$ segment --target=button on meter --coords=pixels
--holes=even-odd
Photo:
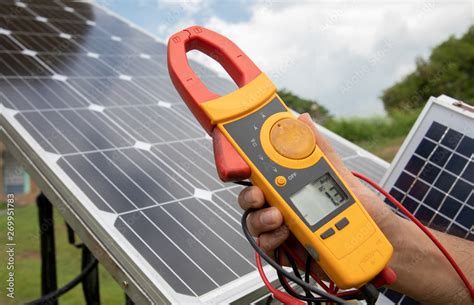
[[[286,181],[287,181],[285,177],[283,176],[277,176],[275,179],[276,186],[277,185],[281,187],[285,186],[286,185]]]
[[[308,126],[302,121],[292,118],[286,118],[276,122],[271,129],[270,134],[270,141],[275,150],[284,157],[292,159],[303,159],[311,155],[315,148],[315,138],[309,126]]]

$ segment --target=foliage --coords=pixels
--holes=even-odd
[[[333,118],[324,123],[325,127],[329,129],[352,142],[358,144],[362,142],[375,142],[406,136],[416,120],[421,110],[413,110],[408,112],[394,111],[390,117],[349,118]]]
[[[437,96],[444,94],[473,105],[474,102],[474,24],[468,30],[460,39],[453,36],[433,49],[428,61],[418,57],[416,64],[416,70],[412,73],[408,75],[401,81],[384,91],[381,97],[383,101],[385,108],[390,114],[396,110],[410,109],[419,108],[423,106],[430,96]]]
[[[323,123],[327,121],[331,116],[329,113],[328,109],[323,106],[312,100],[302,98],[285,89],[278,91],[278,93],[282,100],[286,103],[288,107],[300,113],[306,112],[310,114],[312,118],[316,120],[319,123]]]

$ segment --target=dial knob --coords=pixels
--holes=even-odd
[[[309,156],[314,151],[316,142],[311,128],[303,122],[299,120],[291,118],[286,118],[276,122],[272,127],[270,133],[270,140],[272,145],[278,153],[287,158],[292,159],[303,159]]]

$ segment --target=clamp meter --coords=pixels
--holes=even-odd
[[[213,138],[215,160],[219,176],[224,181],[235,181],[249,178],[253,184],[261,188],[268,203],[280,210],[289,229],[339,288],[358,288],[370,281],[387,265],[393,251],[392,246],[319,147],[311,128],[301,121],[297,120],[277,94],[276,88],[266,75],[232,42],[219,34],[198,26],[193,26],[171,36],[168,45],[168,68],[173,83],[181,96],[202,126]],[[188,64],[186,53],[195,48],[219,62],[240,88],[226,96],[220,96],[208,90]]]

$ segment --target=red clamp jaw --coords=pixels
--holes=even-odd
[[[171,36],[168,42],[168,69],[172,82],[180,95],[194,115],[206,131],[213,139],[215,162],[219,176],[224,182],[242,180],[249,178],[251,173],[250,168],[223,134],[212,123],[202,109],[200,104],[216,99],[220,96],[209,90],[189,66],[186,53],[191,50],[198,50],[209,56],[221,64],[237,85],[241,88],[256,78],[261,72],[245,53],[226,37],[204,28],[197,26],[192,26]]]

